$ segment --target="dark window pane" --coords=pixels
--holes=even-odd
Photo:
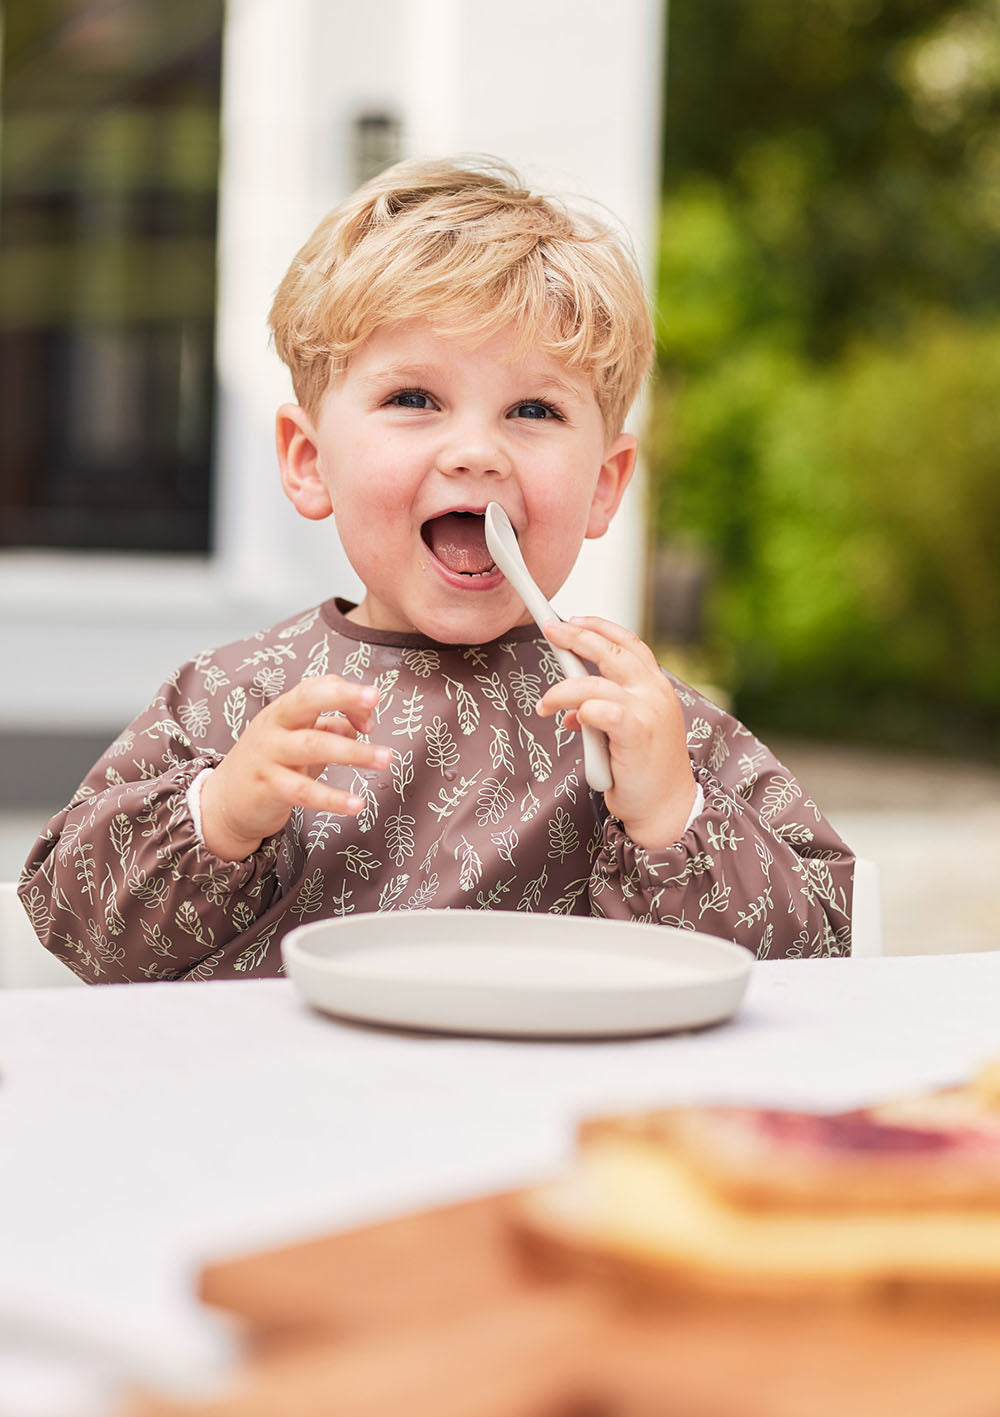
[[[0,164],[0,545],[191,551],[208,549],[210,529],[216,226],[222,0],[10,0],[5,6]]]

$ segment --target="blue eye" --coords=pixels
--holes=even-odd
[[[519,404],[514,411],[515,416],[528,419],[542,420],[551,419],[559,419],[561,416],[553,406],[541,400],[530,400]]]
[[[400,407],[417,410],[426,410],[434,407],[433,402],[428,394],[420,390],[413,389],[399,391],[391,396],[389,403]]]

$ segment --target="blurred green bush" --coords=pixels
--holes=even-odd
[[[698,548],[712,565],[704,636],[717,676],[755,726],[1000,756],[1000,207],[996,187],[1000,149],[1000,6],[980,3],[929,6],[817,0],[772,9],[734,0],[673,0],[670,74],[676,92],[665,133],[668,167],[661,241],[658,316],[659,367],[651,424],[653,518],[660,543]],[[965,88],[941,116],[912,76],[923,65],[925,87],[957,73],[966,55]],[[944,78],[930,63],[948,41]],[[716,83],[700,82],[716,64]]]

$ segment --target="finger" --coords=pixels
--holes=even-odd
[[[617,702],[625,701],[628,690],[611,679],[595,676],[575,676],[557,682],[549,688],[536,704],[536,712],[545,718],[561,710],[578,710],[583,703],[591,699],[599,698]]]
[[[290,807],[298,805],[317,811],[356,816],[364,807],[365,799],[359,795],[329,786],[288,768],[278,766],[273,771],[270,786],[278,797]]]
[[[648,677],[655,662],[650,663],[641,640],[634,636],[629,640],[610,639],[597,631],[569,622],[559,622],[546,626],[545,633],[550,642],[558,647],[568,649],[579,657],[596,665],[602,675],[622,685],[634,685]]]
[[[378,690],[371,686],[351,683],[335,675],[313,677],[303,680],[291,690],[275,699],[269,707],[274,720],[282,726],[290,729],[311,728],[322,713],[338,713],[346,717],[359,732],[367,731],[364,726],[378,701]]]
[[[653,652],[643,639],[633,631],[602,617],[572,616],[568,623],[596,633],[630,651],[650,667],[659,670],[659,664]]]
[[[317,719],[314,727],[318,730],[353,738],[357,736],[359,729],[342,713],[323,712]],[[368,732],[373,723],[370,714],[366,725],[359,731]]]
[[[599,730],[615,741],[621,747],[627,747],[626,737],[630,739],[637,735],[633,732],[629,735],[630,720],[623,705],[606,700],[590,699],[583,704],[577,712],[578,721],[583,726]]]
[[[277,757],[279,762],[286,766],[300,768],[317,765],[335,764],[384,770],[390,766],[393,754],[391,748],[320,729],[302,729],[283,735]]]

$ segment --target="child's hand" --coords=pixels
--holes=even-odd
[[[538,710],[544,717],[566,709],[566,726],[573,730],[585,725],[604,732],[608,738],[614,786],[604,795],[609,809],[620,820],[634,843],[652,849],[666,848],[681,838],[697,793],[686,745],[686,728],[679,700],[646,644],[632,632],[598,617],[576,617],[573,621],[548,623],[544,631],[551,643],[597,665],[602,677],[570,678],[551,686],[539,702]]]
[[[282,829],[295,805],[341,814],[356,815],[364,805],[363,799],[315,781],[328,763],[382,769],[390,766],[391,749],[357,741],[356,734],[369,732],[373,725],[371,712],[379,697],[376,689],[350,683],[335,675],[307,678],[262,709],[251,721],[228,754],[205,781],[201,794],[202,836],[207,848],[224,860],[242,860],[257,850],[264,838]]]

